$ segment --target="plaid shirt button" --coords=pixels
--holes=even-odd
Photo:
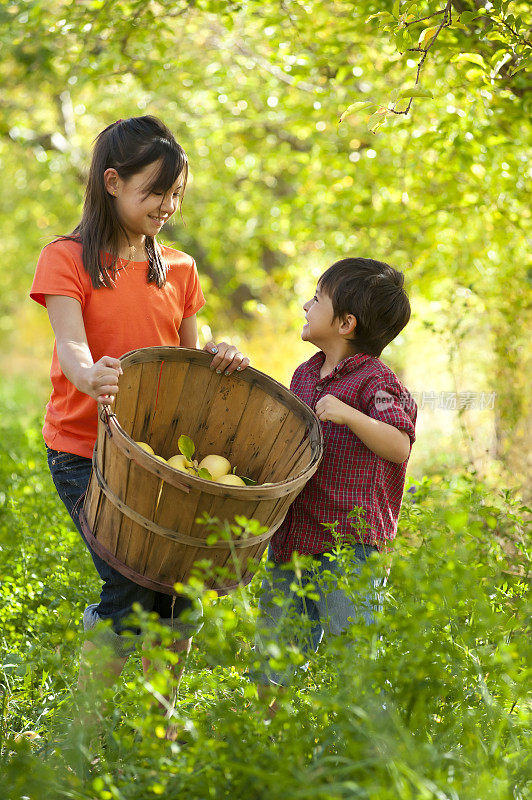
[[[381,458],[367,448],[347,426],[327,422],[321,423],[324,435],[324,456],[318,469],[291,506],[284,521],[271,540],[276,562],[289,561],[294,551],[304,554],[316,554],[329,550],[332,544],[331,524],[341,538],[352,541],[356,537],[381,549],[395,538],[405,479],[407,462],[396,464]],[[360,354],[344,359],[325,379],[321,379],[320,372],[325,356],[321,351],[295,370],[290,389],[314,410],[321,391],[326,388],[328,393],[371,417],[406,431],[413,443],[415,439],[416,403],[391,370],[377,358]],[[378,391],[385,391],[395,400],[377,408],[374,397]],[[364,510],[363,524],[357,528],[350,513],[356,507]]]

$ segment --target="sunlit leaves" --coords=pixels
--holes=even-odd
[[[402,87],[398,94],[399,98],[412,98],[416,97],[423,98],[433,98],[434,96],[433,92],[429,89],[419,85],[409,85]]]
[[[339,119],[339,123],[342,123],[346,117],[362,111],[369,108],[373,105],[372,101],[358,101],[351,104],[344,110]]]
[[[468,62],[479,65],[484,69],[486,69],[487,65],[483,57],[478,53],[467,53],[463,52],[458,54],[452,58],[452,62]]]

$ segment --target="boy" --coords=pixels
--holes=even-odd
[[[287,565],[294,552],[311,555],[318,563],[318,574],[325,570],[342,575],[341,564],[326,555],[334,546],[330,525],[335,522],[335,536],[351,549],[355,564],[361,565],[373,552],[383,549],[395,536],[404,486],[406,467],[415,436],[416,404],[391,370],[379,359],[382,349],[400,333],[410,319],[410,304],[403,287],[404,275],[386,264],[367,258],[347,258],[334,263],[319,279],[315,296],[303,305],[306,321],[300,336],[321,350],[295,370],[290,389],[313,409],[322,423],[325,453],[317,471],[293,503],[285,519],[271,540],[268,559],[272,564],[263,583],[259,605],[256,648],[260,654],[269,640],[282,640],[282,623],[289,614],[299,619],[302,632],[305,622],[311,626],[310,638],[302,650],[317,649],[325,631],[337,635],[349,627],[349,620],[361,615],[367,625],[372,623],[377,581],[373,581],[358,610],[343,590],[329,586],[326,592],[316,586],[312,594],[319,599],[303,598],[294,590],[296,575]],[[292,670],[279,674],[268,665],[257,679],[262,683],[287,684]],[[352,509],[361,507],[365,513],[362,533],[354,531]],[[302,585],[314,580],[310,570],[301,575]],[[271,599],[283,597],[282,606]]]

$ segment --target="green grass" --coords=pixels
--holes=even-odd
[[[56,494],[46,466],[38,418],[16,416],[17,398],[4,398],[0,440],[0,796],[6,800],[64,798],[114,800],[238,798],[277,800],[339,800],[343,798],[414,800],[522,800],[531,796],[531,734],[530,545],[522,519],[524,512],[508,493],[493,491],[466,473],[416,482],[416,493],[406,493],[399,537],[392,560],[384,612],[372,630],[358,626],[322,648],[310,666],[279,699],[280,710],[273,720],[265,720],[265,700],[259,700],[245,673],[250,664],[260,571],[248,588],[223,599],[203,592],[197,579],[187,591],[204,596],[205,624],[195,641],[181,688],[177,716],[182,744],[164,740],[164,720],[154,708],[154,693],[167,691],[171,674],[163,672],[155,682],[144,681],[138,655],[131,657],[120,681],[111,689],[83,699],[75,692],[83,608],[98,597],[99,584],[90,560]],[[100,740],[92,741],[79,720],[79,708],[87,701],[96,709],[105,695],[109,704]]]

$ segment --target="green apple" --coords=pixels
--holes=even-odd
[[[239,486],[246,486],[245,482],[238,476],[234,474],[225,474],[216,479],[216,482],[228,485]]]
[[[212,480],[216,481],[221,477],[231,472],[231,465],[227,458],[220,455],[212,454],[205,456],[199,464],[199,469],[206,469],[211,474]]]
[[[168,459],[167,464],[178,471],[188,472],[192,466],[192,462],[189,461],[185,456],[181,454],[177,454]]]
[[[146,442],[137,441],[136,444],[148,453],[152,455],[154,455],[154,451],[149,444],[145,443]]]

